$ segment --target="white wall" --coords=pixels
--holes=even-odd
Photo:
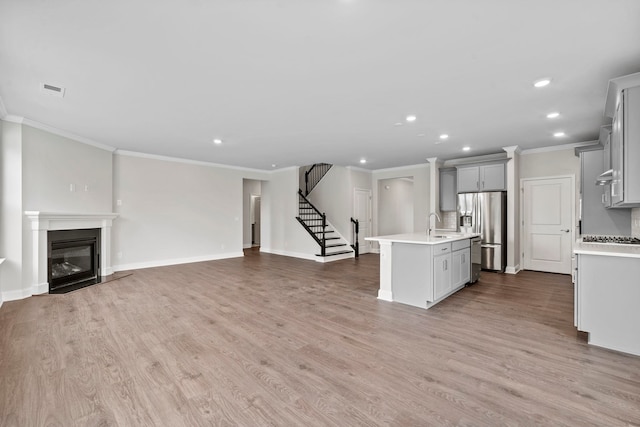
[[[112,193],[112,152],[82,143],[22,124],[4,122],[3,127],[3,149],[2,234],[2,251],[6,253],[7,260],[3,266],[2,290],[4,299],[15,299],[30,295],[34,280],[31,276],[32,270],[32,235],[31,224],[23,212],[29,210],[51,212],[110,212]],[[70,183],[75,186],[75,191],[70,191]]]
[[[387,235],[413,232],[414,226],[414,204],[413,181],[409,178],[394,178],[390,179],[378,180],[378,233],[381,235]]]
[[[114,209],[120,215],[113,223],[112,255],[115,270],[119,270],[224,258],[242,255],[243,172],[232,169],[117,153],[114,157]]]
[[[22,274],[23,254],[22,235],[23,231],[22,184],[22,125],[8,122],[2,122],[2,127],[0,131],[1,138],[0,175],[0,199],[2,203],[0,207],[0,257],[6,259],[0,270],[0,289],[4,301],[21,298],[27,295],[22,292]]]
[[[354,189],[360,189],[371,190],[371,174],[369,171],[353,168],[349,168],[333,165],[327,173],[308,196],[309,200],[322,212],[327,213],[327,219],[340,235],[350,242],[352,233],[352,224],[350,220],[354,213]]]
[[[23,125],[23,186],[24,210],[35,210],[55,212],[70,212],[99,213],[112,212],[112,152],[82,143],[41,130]],[[75,191],[70,191],[71,184],[75,187]]]
[[[262,219],[261,252],[265,252],[316,260],[315,254],[319,252],[319,246],[295,218],[298,214],[298,192],[299,182],[298,167],[276,170],[270,174],[268,182],[263,182],[261,199],[262,207]]]
[[[261,196],[261,181],[245,179],[243,181],[243,248],[249,248],[252,244],[252,225],[253,219],[251,215],[252,203],[252,196]]]

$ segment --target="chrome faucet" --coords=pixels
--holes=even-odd
[[[432,214],[433,216],[434,214],[438,221],[439,222],[441,222],[441,220],[439,216],[436,212],[431,212],[428,216],[428,234],[430,237],[432,229],[430,221],[431,219]]]

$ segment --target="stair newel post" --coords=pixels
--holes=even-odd
[[[322,237],[321,254],[323,257],[326,256],[326,215],[323,211],[322,216]]]
[[[358,237],[359,231],[359,220],[355,220],[355,257],[358,258],[359,256],[359,235]]]

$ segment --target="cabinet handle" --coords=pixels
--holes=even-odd
[[[449,248],[442,248],[441,251],[445,251]]]
[[[447,260],[444,260],[444,270],[446,271],[448,268],[448,264]]]
[[[571,229],[561,229],[560,231],[568,233],[570,230]]]

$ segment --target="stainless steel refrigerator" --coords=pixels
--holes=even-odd
[[[481,269],[505,272],[506,264],[507,225],[506,208],[506,192],[482,192],[480,193],[470,193],[458,194],[458,204],[459,226],[461,232],[481,233]]]

